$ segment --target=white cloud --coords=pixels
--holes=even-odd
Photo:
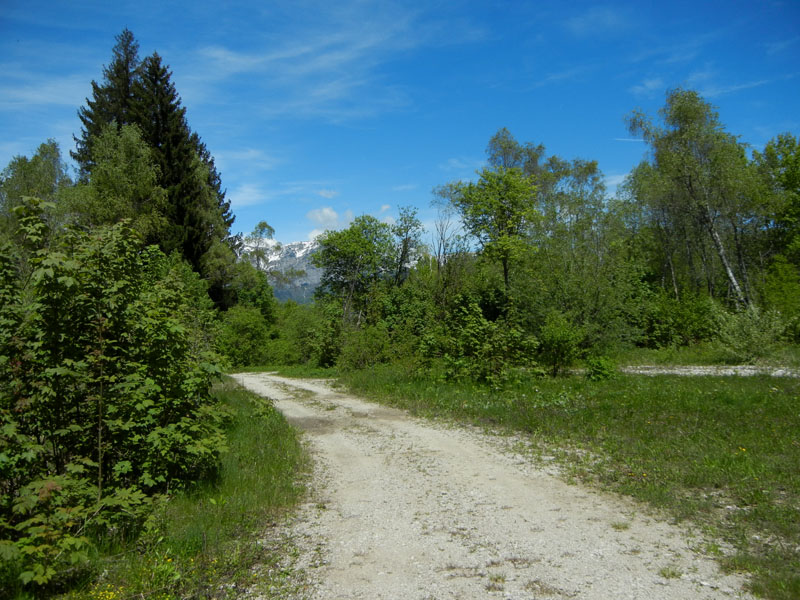
[[[542,79],[533,83],[533,87],[536,88],[543,87],[553,83],[572,80],[577,76],[587,71],[587,67],[583,66],[578,66],[558,72],[549,74]]]
[[[448,159],[439,165],[439,169],[446,171],[466,171],[468,170],[473,172],[481,168],[484,164],[483,160],[459,157],[454,157]]]
[[[215,161],[220,170],[224,173],[232,169],[252,175],[260,172],[272,170],[280,163],[280,160],[267,154],[263,150],[252,148],[245,148],[234,150],[224,150],[215,154]]]
[[[316,227],[309,232],[308,239],[312,240],[328,230],[337,230],[346,227],[354,218],[353,212],[349,209],[340,214],[330,206],[313,209],[305,215]]]
[[[614,138],[614,141],[618,142],[635,143],[644,143],[644,140],[639,138]]]
[[[643,80],[643,82],[628,89],[634,94],[652,97],[655,93],[665,91],[665,82],[660,78],[651,78]]]
[[[596,6],[589,9],[583,13],[567,20],[565,23],[566,28],[573,34],[580,37],[596,35],[603,35],[611,33],[615,33],[629,29],[632,25],[630,19],[617,8]]]
[[[339,217],[338,213],[331,207],[323,207],[321,208],[313,209],[306,214],[306,217],[314,223],[327,228],[333,227],[338,223]]]
[[[391,208],[391,206],[387,204],[385,204],[380,207],[380,214],[382,214],[389,211]]]
[[[605,183],[607,187],[615,187],[622,183],[628,176],[626,172],[625,174],[619,174],[607,175],[605,178]]]
[[[339,195],[339,192],[338,192],[334,190],[324,189],[317,192],[319,196],[323,197],[327,199],[331,199]]]
[[[228,197],[234,210],[245,207],[261,204],[265,202],[269,199],[269,195],[262,190],[258,185],[244,183],[232,191],[228,192]]]
[[[706,98],[711,98],[743,90],[762,86],[771,83],[771,80],[758,80],[739,84],[723,85],[709,84],[699,89],[699,93]]]
[[[33,106],[52,105],[79,106],[83,104],[85,98],[91,91],[84,76],[80,75],[65,77],[56,77],[49,75],[27,77],[14,83],[7,84],[0,87],[0,111],[9,109],[17,111]]]
[[[367,117],[408,106],[411,100],[405,88],[386,81],[381,67],[399,55],[431,46],[456,43],[472,43],[484,37],[475,27],[464,20],[432,17],[425,8],[389,3],[348,2],[315,4],[313,10],[286,11],[278,33],[266,36],[262,47],[251,47],[244,51],[234,50],[234,43],[201,47],[196,53],[190,77],[198,95],[208,102],[215,102],[214,88],[220,81],[234,79],[247,83],[253,95],[237,99],[243,103],[252,103],[252,108],[265,117],[321,118],[335,122]]]
[[[391,188],[392,191],[395,192],[409,191],[417,189],[417,184],[401,184],[403,185],[398,185]]]
[[[795,36],[795,37],[788,39],[770,43],[765,43],[767,54],[770,55],[780,53],[794,45],[800,42],[800,36]]]

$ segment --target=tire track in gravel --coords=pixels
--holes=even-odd
[[[449,428],[411,417],[407,413],[337,392],[324,381],[290,379],[262,373],[233,375],[239,384],[272,400],[292,424],[302,429],[315,462],[311,496],[291,521],[289,534],[301,552],[294,564],[310,580],[309,599],[434,599],[467,598],[696,599],[752,598],[742,590],[743,578],[722,574],[713,560],[692,551],[701,541],[689,538],[684,530],[643,514],[632,501],[578,485],[570,485],[520,456],[500,449],[499,439],[467,429]]]

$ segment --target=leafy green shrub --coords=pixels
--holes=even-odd
[[[603,356],[594,356],[586,359],[586,377],[591,381],[603,381],[615,377],[616,373],[616,366],[612,360]]]
[[[713,339],[718,329],[717,319],[718,309],[711,297],[703,295],[687,295],[679,300],[663,292],[652,297],[644,306],[643,324],[644,340],[646,346],[660,348],[676,345],[683,346]]]
[[[270,336],[270,331],[260,309],[256,307],[237,305],[224,312],[217,335],[217,345],[220,353],[235,367],[262,365],[266,363],[268,356],[268,347],[271,343]]]
[[[0,555],[4,563],[0,588],[13,592],[20,584],[46,586],[80,570],[92,540],[121,538],[135,534],[158,494],[183,487],[215,469],[219,452],[225,447],[222,426],[225,416],[208,392],[219,371],[203,340],[192,336],[193,326],[180,318],[189,299],[184,290],[185,275],[170,268],[168,260],[155,248],[145,249],[125,223],[87,233],[72,230],[50,238],[43,215],[46,208],[36,199],[26,199],[18,210],[22,246],[0,248],[0,430]]]
[[[557,376],[561,370],[569,366],[578,358],[580,351],[580,345],[584,336],[582,329],[574,324],[562,313],[558,311],[551,311],[546,317],[539,334],[540,346],[540,355],[543,362],[550,368],[552,376]]]
[[[743,310],[734,313],[720,312],[721,325],[717,338],[717,342],[729,361],[743,362],[750,363],[769,355],[773,351],[785,329],[785,325],[778,312],[769,310],[763,311],[753,305]]]
[[[390,353],[390,340],[389,335],[385,327],[378,325],[373,325],[360,328],[353,328],[346,331],[342,336],[342,345],[337,364],[343,370],[363,369],[387,361]]]
[[[444,362],[445,378],[453,380],[473,380],[482,382],[499,383],[506,381],[515,368],[527,367],[534,364],[533,356],[536,348],[536,340],[525,332],[521,327],[509,320],[490,321],[485,318],[479,305],[473,298],[463,297],[458,302],[457,306],[446,327],[439,335],[425,336],[422,341],[422,351],[429,356],[440,354]]]
[[[783,256],[777,256],[770,267],[765,279],[762,292],[765,307],[780,312],[786,324],[786,335],[789,340],[800,343],[800,272],[796,266],[790,263]]]

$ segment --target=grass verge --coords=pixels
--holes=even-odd
[[[387,366],[343,375],[343,382],[353,391],[424,416],[439,417],[504,428],[529,435],[534,446],[550,452],[559,447],[558,457],[574,475],[646,502],[702,527],[709,537],[725,542],[705,549],[718,554],[723,568],[749,573],[752,592],[776,600],[800,599],[800,380],[759,377],[729,377],[621,376],[596,383],[581,377],[528,380],[500,389],[411,377],[396,367]]]
[[[147,599],[152,600],[197,599],[218,599],[238,597],[256,582],[273,589],[272,598],[291,593],[292,582],[281,563],[290,549],[277,537],[270,538],[269,531],[282,513],[296,503],[303,491],[300,481],[308,460],[295,431],[267,401],[238,387],[230,379],[216,386],[215,393],[230,409],[233,416],[228,432],[229,451],[224,454],[217,479],[163,503],[153,516],[135,548],[122,549],[115,555],[98,557],[96,569],[100,576],[82,589],[63,596],[63,600],[81,598],[100,600]]]

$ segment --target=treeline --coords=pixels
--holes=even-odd
[[[153,510],[175,493],[214,476],[226,444],[225,426],[229,416],[210,391],[225,362],[217,350],[226,308],[252,306],[265,318],[275,311],[267,275],[237,258],[242,241],[229,233],[233,219],[211,153],[189,125],[168,68],[156,53],[140,61],[134,36],[127,29],[120,34],[100,84],[92,81],[92,95],[78,112],[83,126],[72,154],[80,170],[73,181],[56,142],[44,142],[32,157],[16,156],[0,174],[0,597],[43,597],[88,577],[92,556],[129,547],[143,531],[151,531]]]
[[[315,262],[326,271],[314,307],[287,304],[279,309],[271,343],[264,345],[261,361],[362,368],[385,362],[406,364],[410,373],[500,382],[519,370],[538,369],[555,375],[580,357],[598,365],[624,350],[709,344],[720,362],[749,362],[765,357],[780,343],[800,340],[800,151],[796,137],[781,134],[760,151],[751,151],[723,126],[713,108],[693,90],[671,90],[657,120],[635,111],[628,119],[630,130],[646,141],[649,155],[630,175],[615,198],[609,198],[596,162],[548,155],[544,146],[519,142],[504,128],[488,141],[487,165],[473,182],[451,182],[434,190],[439,213],[429,245],[422,244],[423,231],[414,209],[403,209],[395,226],[386,225],[369,216],[358,217],[348,229],[324,234]]]

